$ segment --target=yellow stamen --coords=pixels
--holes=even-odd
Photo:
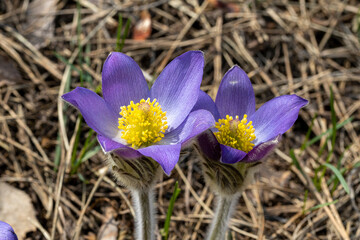
[[[237,115],[234,120],[232,116],[227,115],[225,119],[219,119],[215,124],[215,126],[219,131],[214,133],[219,143],[229,146],[236,149],[241,150],[247,153],[248,152],[253,149],[254,145],[252,141],[256,139],[255,133],[254,135],[255,130],[252,125],[252,122],[247,123],[247,117],[246,113],[241,121]]]
[[[161,140],[164,136],[165,131],[168,127],[167,123],[166,112],[161,111],[161,107],[155,98],[151,103],[149,98],[146,100],[142,99],[139,103],[134,104],[132,100],[129,106],[122,106],[120,114],[122,116],[119,120],[119,124],[118,128],[122,130],[121,137],[135,148],[145,147],[150,145]]]

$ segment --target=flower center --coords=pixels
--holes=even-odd
[[[247,117],[246,113],[241,121],[237,115],[234,120],[232,116],[227,115],[225,119],[220,119],[216,122],[215,126],[219,131],[214,133],[214,134],[219,142],[220,143],[242,151],[247,152],[246,153],[253,149],[254,145],[251,141],[255,140],[255,136],[254,132],[255,130],[252,125],[252,122],[247,123]]]
[[[122,130],[121,137],[135,148],[145,147],[150,145],[161,140],[164,136],[165,131],[168,127],[167,123],[166,112],[161,111],[161,107],[155,98],[151,103],[149,98],[146,100],[142,99],[139,103],[134,104],[132,100],[129,106],[122,106],[120,114],[122,116],[119,120],[119,124],[118,128]]]

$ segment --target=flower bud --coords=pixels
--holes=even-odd
[[[114,152],[108,154],[108,162],[114,175],[120,183],[122,185],[131,189],[136,189],[138,190],[143,189],[147,189],[153,186],[161,174],[161,169],[159,164],[151,158],[140,155],[141,156],[127,156],[123,154],[117,154],[115,150]]]
[[[213,191],[223,196],[231,196],[244,191],[247,186],[252,183],[255,174],[258,170],[262,162],[246,163],[238,162],[234,164],[227,164],[219,162],[213,161],[206,161],[205,159],[201,161],[201,163],[204,177],[206,182],[210,187]]]

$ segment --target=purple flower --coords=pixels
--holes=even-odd
[[[4,222],[0,221],[0,239],[3,240],[16,240],[18,239],[17,236],[14,231],[12,227],[8,224]]]
[[[191,111],[198,98],[204,64],[203,53],[199,51],[189,51],[176,58],[166,66],[151,88],[149,88],[140,68],[133,59],[126,55],[118,52],[111,53],[104,63],[102,75],[102,82],[103,98],[90,90],[80,87],[62,96],[64,100],[80,110],[87,124],[98,133],[98,140],[105,153],[114,152],[123,158],[139,158],[143,156],[152,158],[161,165],[166,174],[170,174],[178,160],[182,144],[211,126],[212,122],[212,114],[205,110],[199,109],[195,111]]]
[[[294,123],[298,117],[299,110],[308,103],[308,101],[295,95],[285,95],[274,98],[264,104],[256,111],[255,106],[255,95],[250,80],[244,71],[239,66],[234,66],[225,74],[219,87],[216,99],[215,104],[209,96],[203,92],[201,92],[197,103],[194,109],[206,109],[211,112],[217,121],[212,131],[207,131],[197,137],[197,144],[206,159],[231,164],[241,162],[249,163],[261,160],[272,150],[276,147],[282,136]]]

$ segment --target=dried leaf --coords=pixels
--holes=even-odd
[[[56,144],[56,142],[47,137],[43,137],[41,140],[41,146],[44,148],[49,148]]]
[[[260,173],[262,180],[271,186],[284,187],[288,187],[291,177],[291,171],[279,171],[269,166],[261,169],[261,173]],[[265,201],[269,201],[273,200],[276,196],[271,190],[262,190],[261,189],[260,194],[264,200]]]
[[[32,44],[38,49],[44,47],[49,44],[50,40],[54,35],[54,21],[55,17],[54,13],[56,12],[56,6],[57,0],[35,0],[30,3],[28,8],[26,12],[26,20],[22,27],[23,29],[23,33]]]
[[[36,226],[32,223],[37,222],[34,208],[31,201],[30,197],[23,191],[13,187],[6,183],[0,181],[0,219],[5,222],[11,225],[17,235],[19,240],[24,239],[27,233],[32,231],[36,231]]]
[[[210,5],[211,6],[215,8],[219,8],[225,10],[225,12],[240,12],[240,8],[238,4],[230,2],[218,0],[208,0],[208,1]]]
[[[146,40],[151,34],[151,17],[148,11],[142,11],[140,15],[140,19],[136,24],[133,30],[133,34],[132,38],[135,40]]]
[[[93,233],[91,232],[86,235],[84,237],[85,240],[97,240],[96,235]]]
[[[118,232],[118,223],[119,222],[115,221],[116,213],[115,209],[111,207],[106,207],[105,210],[106,221],[104,221],[98,233],[97,239],[100,240],[117,240]]]
[[[0,54],[0,86],[7,83],[8,84],[12,84],[20,82],[22,79],[20,72],[19,72],[15,63],[13,60],[5,56],[1,56]]]

